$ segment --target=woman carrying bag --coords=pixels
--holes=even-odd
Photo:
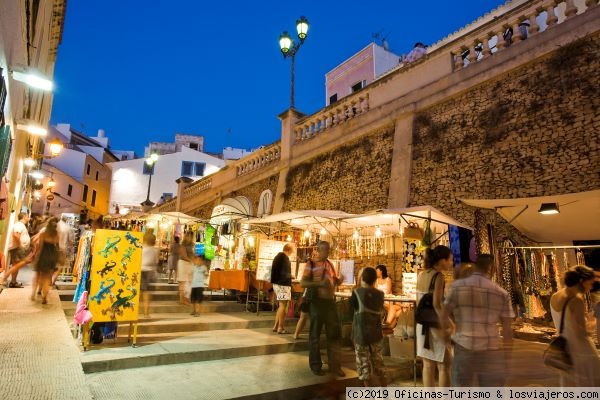
[[[565,288],[558,291],[552,296],[550,301],[552,318],[557,330],[566,341],[568,350],[572,363],[572,368],[566,371],[561,372],[561,387],[600,387],[600,357],[586,329],[585,310],[585,302],[584,295],[590,291],[594,283],[595,277],[593,270],[585,266],[574,266],[567,271],[564,278]]]

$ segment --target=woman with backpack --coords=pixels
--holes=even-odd
[[[416,335],[417,343],[417,356],[423,359],[423,386],[428,387],[444,387],[450,385],[451,357],[451,352],[442,332],[439,328],[418,323]],[[439,245],[432,249],[427,249],[425,261],[425,270],[420,273],[417,280],[417,312],[416,319],[419,320],[419,312],[421,300],[429,298],[438,320],[442,312],[444,288],[444,277],[442,271],[451,269],[453,264],[453,253],[447,246]],[[438,380],[436,385],[436,368],[438,372]]]

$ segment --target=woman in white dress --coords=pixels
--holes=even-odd
[[[586,329],[586,307],[584,295],[590,291],[594,283],[595,278],[594,271],[590,268],[582,265],[573,267],[566,272],[564,282],[566,287],[556,292],[551,298],[550,304],[552,317],[557,330],[560,331],[560,325],[563,309],[565,313],[562,335],[566,340],[573,364],[572,370],[561,374],[561,387],[595,387],[600,386],[600,357]]]
[[[417,356],[423,359],[423,387],[445,387],[450,385],[451,355],[449,345],[445,339],[442,330],[435,328],[424,328],[422,324],[417,324]],[[429,290],[432,281],[435,277],[433,289],[433,306],[439,317],[442,310],[444,287],[444,278],[442,271],[451,269],[453,264],[453,253],[448,247],[440,245],[432,249],[427,249],[425,261],[426,269],[419,274],[417,281],[417,304]],[[438,373],[438,381],[436,385],[436,369]]]

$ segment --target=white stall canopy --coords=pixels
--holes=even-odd
[[[552,196],[511,199],[460,199],[463,203],[477,208],[494,209],[506,220],[522,233],[532,239],[541,243],[565,244],[570,243],[574,240],[600,240],[600,190],[584,192]],[[559,213],[550,215],[538,213],[542,204],[557,204]]]

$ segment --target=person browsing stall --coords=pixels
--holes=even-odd
[[[376,280],[376,272],[372,267],[367,267],[360,273],[361,287],[353,290],[350,303],[355,311],[353,319],[352,332],[352,338],[354,343],[358,377],[367,386],[373,386],[372,376],[376,375],[379,379],[379,386],[387,386],[382,351],[383,336],[382,332],[381,315],[384,304],[384,293],[373,286]]]
[[[271,280],[278,304],[279,302],[273,332],[277,332],[279,334],[286,334],[290,332],[285,330],[285,318],[288,305],[291,298],[291,286],[292,282],[290,257],[293,253],[294,249],[293,244],[287,243],[283,246],[283,251],[277,254],[273,260],[271,272]]]
[[[317,244],[318,258],[308,262],[302,278],[302,286],[309,289],[310,305],[309,362],[309,366],[313,374],[321,376],[325,374],[322,368],[322,363],[320,351],[320,338],[323,325],[326,331],[329,372],[340,377],[345,376],[340,364],[340,345],[341,331],[335,303],[335,287],[342,282],[342,277],[337,276],[333,265],[328,259],[330,251],[330,246],[328,242],[322,241]]]

